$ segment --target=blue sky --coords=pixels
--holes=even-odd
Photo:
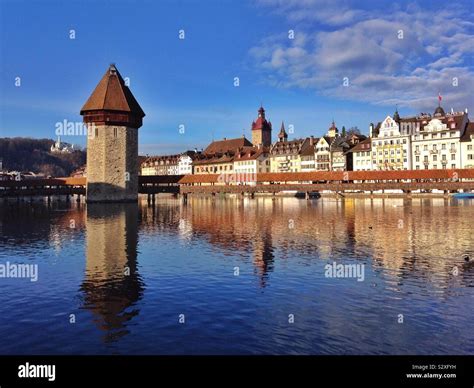
[[[0,136],[55,137],[55,123],[65,120],[81,121],[79,111],[110,63],[114,62],[123,76],[130,78],[131,89],[147,115],[140,131],[140,153],[145,154],[164,154],[205,147],[213,138],[250,136],[250,126],[262,102],[273,125],[275,139],[282,120],[294,126],[294,137],[324,134],[333,118],[339,128],[357,126],[366,134],[370,122],[380,121],[398,107],[402,116],[434,110],[440,91],[445,109],[474,110],[474,7],[472,1],[431,2],[427,1],[394,2],[389,1],[291,0],[228,1],[224,0],[192,1],[24,1],[0,0]],[[69,137],[65,141],[85,145],[85,137]],[[15,86],[15,77],[21,77],[21,87]],[[185,33],[185,40],[178,39],[181,28]],[[234,77],[239,77],[240,86],[234,87]],[[75,30],[75,39],[68,38],[71,29]],[[180,125],[186,126],[183,135],[178,130]],[[294,39],[290,39],[289,30],[294,30]]]

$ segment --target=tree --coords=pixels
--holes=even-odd
[[[351,127],[347,132],[348,137],[349,136],[356,135],[361,135],[361,133],[357,126],[353,126],[355,127]]]
[[[341,135],[342,137],[346,137],[346,135],[347,135],[345,126],[343,126],[341,131]]]

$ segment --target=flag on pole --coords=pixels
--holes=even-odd
[[[440,93],[438,93],[438,97],[439,103],[441,103],[442,97]]]

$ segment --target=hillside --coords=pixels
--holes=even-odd
[[[50,139],[12,138],[0,138],[0,157],[3,161],[3,170],[30,171],[37,173],[43,173],[48,176],[69,176],[71,172],[80,167],[86,163],[86,151],[77,151],[70,153],[59,154],[50,152],[50,148],[54,141]]]

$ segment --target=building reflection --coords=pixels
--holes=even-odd
[[[104,333],[104,342],[113,342],[129,333],[128,326],[130,322],[140,312],[135,303],[142,298],[144,285],[137,271],[138,215],[138,204],[88,204],[86,218],[86,265],[85,278],[81,287],[83,295],[83,307],[93,313],[95,323]]]

